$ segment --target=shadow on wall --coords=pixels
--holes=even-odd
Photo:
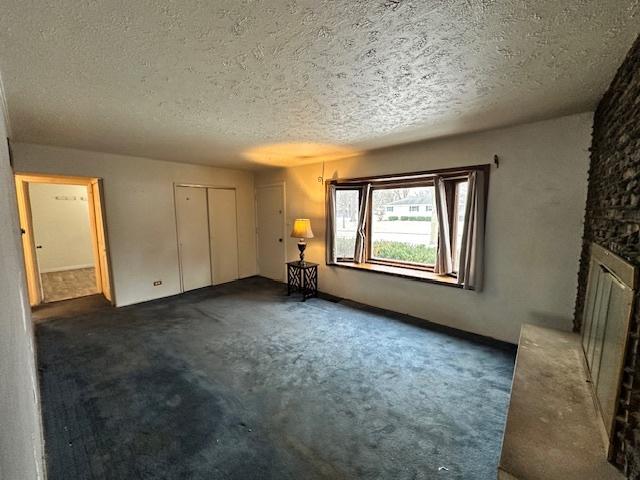
[[[546,312],[536,311],[530,311],[530,321],[526,323],[531,323],[540,326],[557,329],[563,325],[567,327],[564,330],[570,331],[572,322],[570,318],[568,317],[561,316]]]

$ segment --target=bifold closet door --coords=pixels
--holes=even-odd
[[[203,188],[178,186],[175,190],[179,249],[183,291],[191,290],[208,286],[212,284],[209,242],[209,232],[207,218],[207,190]]]
[[[228,282],[238,279],[238,249],[237,226],[236,193],[234,189],[228,189],[208,188],[209,220],[212,276],[214,285]]]

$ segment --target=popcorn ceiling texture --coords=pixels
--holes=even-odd
[[[278,1],[256,0],[199,1],[113,0],[4,0],[0,20],[0,67],[4,76],[14,140],[80,148],[170,160],[250,167],[250,161],[241,154],[252,147],[284,142],[314,142],[367,149],[585,111],[594,108],[636,34],[640,7],[638,0],[592,1],[458,0],[443,2],[416,0],[303,0]]]

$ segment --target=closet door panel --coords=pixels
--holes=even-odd
[[[214,285],[228,282],[238,279],[238,247],[237,226],[236,193],[234,189],[224,189],[208,188],[210,241],[211,249],[211,266]]]
[[[175,191],[176,199],[176,210],[178,233],[179,251],[182,285],[182,290],[187,291],[212,285],[208,221],[207,223],[207,191],[203,188],[178,186]]]

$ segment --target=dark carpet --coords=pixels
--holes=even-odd
[[[515,354],[511,347],[419,324],[414,319],[349,303],[312,299],[303,304],[297,297],[286,297],[283,285],[256,277],[175,297],[118,309],[105,307],[82,314],[55,317],[38,324],[37,331],[49,480],[90,479],[433,479],[495,479]]]

